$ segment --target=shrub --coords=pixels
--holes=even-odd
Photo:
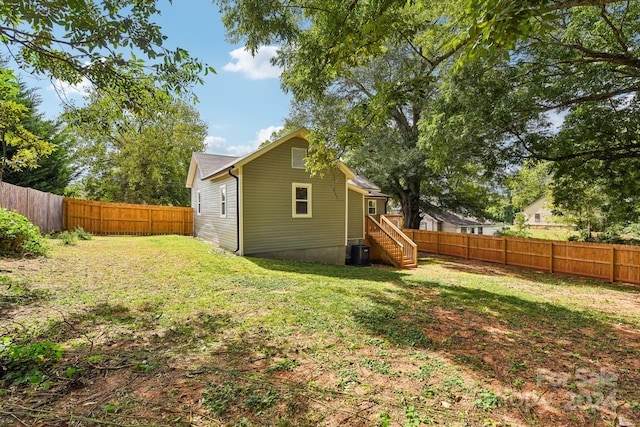
[[[529,238],[531,237],[531,233],[526,230],[527,229],[519,230],[514,230],[506,228],[496,232],[497,237],[498,236],[506,237],[525,238]]]
[[[60,346],[48,341],[32,343],[27,345],[20,345],[12,343],[9,337],[4,337],[0,342],[0,380],[5,380],[14,385],[29,383],[33,385],[40,385],[46,382],[47,376],[45,372],[51,365],[61,357]]]
[[[30,222],[27,218],[17,213],[0,208],[0,254],[7,255],[41,256],[46,254],[48,248],[45,244],[40,232],[39,227]]]
[[[57,239],[61,240],[64,245],[76,245],[78,240],[92,240],[92,235],[84,230],[83,228],[78,226],[73,230],[66,230],[62,232],[58,232],[52,233],[48,236],[52,239]]]

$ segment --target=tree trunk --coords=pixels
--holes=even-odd
[[[422,217],[420,210],[420,197],[419,192],[413,192],[409,190],[406,190],[401,192],[400,196],[401,210],[404,216],[404,228],[411,229],[419,229],[419,225],[421,221]]]

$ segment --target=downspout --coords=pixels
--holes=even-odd
[[[233,252],[237,253],[240,249],[240,211],[239,207],[240,203],[239,176],[234,175],[231,171],[235,165],[228,168],[228,174],[235,179],[236,183],[236,217],[237,245],[237,249]]]

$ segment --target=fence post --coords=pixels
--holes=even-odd
[[[469,235],[467,234],[465,234],[465,258],[468,259],[469,257]]]
[[[550,270],[549,268],[550,273],[553,273],[554,269],[554,242],[552,241],[550,241]]]
[[[102,204],[100,204],[98,205],[99,211],[99,234],[101,235],[103,234],[102,229],[103,231],[103,208]]]
[[[148,220],[149,225],[149,229],[148,234],[150,235],[154,234],[152,232],[153,228],[152,215],[152,208],[150,207],[148,208],[149,222]]]
[[[611,283],[614,283],[615,279],[615,246],[611,244],[610,263],[610,278],[609,278]]]
[[[503,237],[503,264],[506,265],[507,263],[507,245],[508,241],[506,237]]]
[[[434,232],[436,233],[436,254],[439,254],[439,238],[440,232],[438,231]]]

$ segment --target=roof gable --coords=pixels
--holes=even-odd
[[[214,177],[231,169],[245,165],[290,140],[298,137],[306,140],[309,133],[306,128],[301,128],[282,137],[277,140],[241,157],[237,157],[211,154],[205,153],[193,153],[188,175],[186,187],[191,188],[196,174],[196,170],[200,171],[199,179],[203,180]],[[345,175],[348,180],[357,177],[348,167],[339,161],[338,167]]]

